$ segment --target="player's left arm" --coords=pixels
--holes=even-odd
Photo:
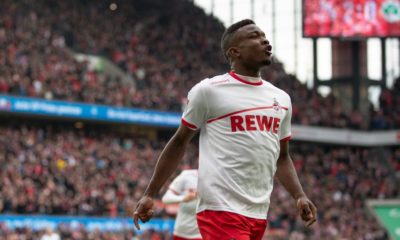
[[[289,141],[280,141],[280,154],[277,163],[277,168],[276,175],[278,179],[281,183],[296,201],[296,205],[299,211],[301,218],[306,222],[306,226],[311,226],[316,220],[317,216],[317,210],[315,206],[312,201],[308,199],[308,198],[304,192],[298,177],[291,158],[289,152]]]

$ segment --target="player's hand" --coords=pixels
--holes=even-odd
[[[153,206],[154,206],[154,202],[153,198],[147,196],[143,196],[139,201],[133,213],[133,220],[135,225],[138,230],[140,230],[139,221],[139,219],[144,223],[150,220],[152,217],[154,213]]]
[[[197,192],[195,191],[189,191],[185,196],[183,200],[181,201],[185,202],[189,202],[195,200],[197,197]]]
[[[297,201],[296,206],[297,204],[297,208],[302,219],[307,227],[312,225],[317,219],[317,209],[313,203],[306,197],[300,197]]]

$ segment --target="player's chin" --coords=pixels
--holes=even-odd
[[[266,66],[271,65],[272,61],[269,57],[268,59],[266,59],[262,61],[262,65]]]

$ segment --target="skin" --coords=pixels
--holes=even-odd
[[[255,77],[260,77],[260,69],[265,66],[271,64],[272,48],[269,42],[266,38],[265,34],[258,26],[251,24],[238,29],[231,39],[231,47],[227,51],[227,55],[230,60],[232,69],[237,73],[241,75]]]
[[[165,147],[160,155],[153,175],[147,188],[138,203],[133,214],[134,225],[140,230],[139,219],[143,222],[149,221],[153,215],[154,198],[166,181],[173,173],[176,169],[183,156],[187,146],[197,131],[192,130],[185,126],[181,125]],[[259,77],[261,67],[271,64],[272,48],[264,33],[257,25],[251,24],[238,29],[231,38],[230,45],[226,53],[231,64],[232,69],[238,74],[246,76]],[[307,197],[302,188],[291,159],[289,152],[289,141],[284,141],[280,143],[280,154],[277,163],[277,167],[276,176],[278,179],[296,201],[296,206],[301,217],[307,226],[312,225],[316,220],[317,210],[315,206]]]

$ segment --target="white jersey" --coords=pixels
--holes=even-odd
[[[289,95],[267,82],[258,78],[257,82],[245,80],[234,73],[233,72],[203,80],[192,88],[188,95],[188,104],[183,114],[182,123],[192,129],[200,129],[200,139],[198,197],[197,213],[206,210],[216,210],[233,212],[249,217],[260,219],[266,219],[270,201],[270,197],[273,187],[273,180],[276,169],[276,164],[280,151],[280,141],[289,140],[291,135],[291,101]]]
[[[197,201],[195,200],[187,202],[182,202],[183,198],[187,195],[189,191],[197,191],[198,174],[198,170],[184,170],[181,174],[176,177],[171,184],[166,194],[164,195],[163,200],[165,202],[171,201],[172,202],[179,202],[179,208],[176,219],[174,229],[174,235],[185,238],[192,239],[201,237],[197,224],[196,215],[196,205]]]

